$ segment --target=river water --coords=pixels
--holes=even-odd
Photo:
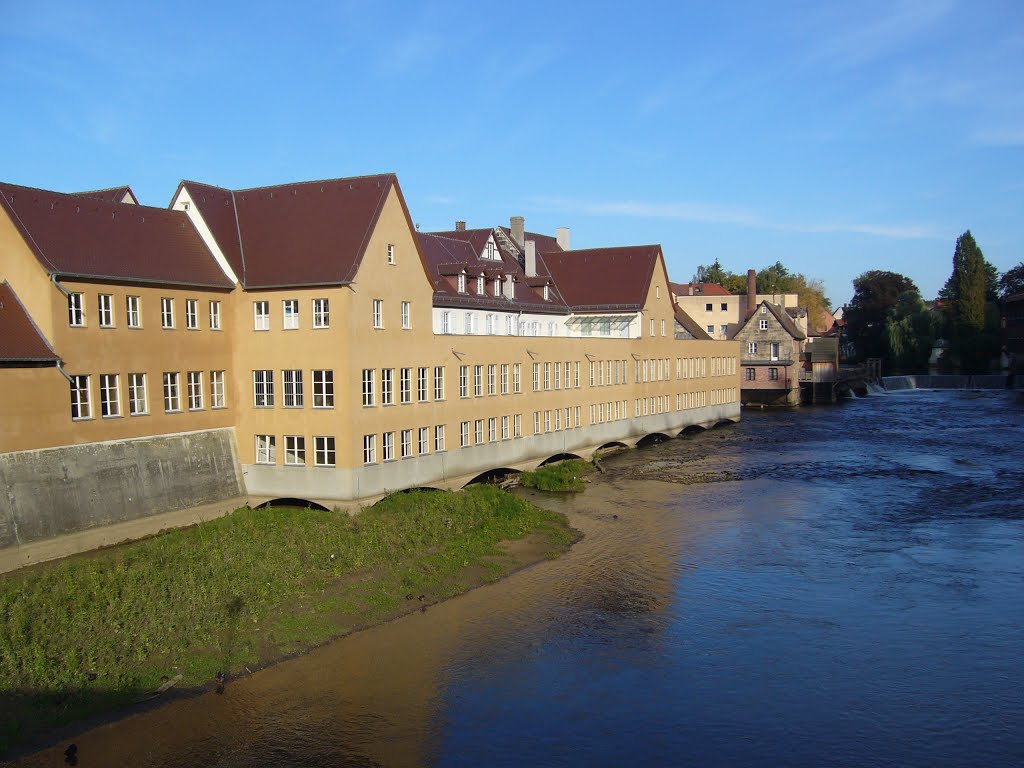
[[[534,499],[564,512],[586,536],[569,554],[453,600],[231,683],[224,695],[190,698],[76,736],[81,766],[321,766],[333,765],[536,766],[710,765],[775,766],[1004,766],[1024,764],[1024,409],[1012,392],[912,391],[787,412],[745,412],[742,423],[610,457],[584,494]],[[23,760],[24,765],[59,765],[62,746]]]

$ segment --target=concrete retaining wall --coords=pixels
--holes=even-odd
[[[245,493],[236,454],[233,429],[220,429],[131,440],[115,441],[0,454],[0,549],[67,533],[236,498]]]
[[[1008,385],[1008,376],[1004,374],[992,374],[990,375],[919,375],[882,377],[881,381],[886,391],[897,391],[911,389],[1006,389]]]

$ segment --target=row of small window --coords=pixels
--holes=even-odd
[[[99,397],[100,415],[103,419],[123,416],[121,397],[121,384],[120,373],[99,374]],[[72,375],[70,379],[71,415],[74,420],[93,419],[91,375]],[[128,373],[127,378],[127,413],[131,416],[147,415],[149,411],[147,384],[147,373]],[[182,411],[182,399],[181,376],[180,372],[166,372],[162,374],[164,412],[175,413]],[[205,410],[204,371],[191,371],[186,373],[186,387],[187,407],[189,411]],[[225,371],[210,371],[208,379],[209,383],[210,407],[216,409],[225,408]]]
[[[494,442],[522,437],[521,424],[521,413],[509,416],[493,417],[486,419],[486,441],[485,437],[485,419],[460,422],[460,447],[469,447],[474,444],[479,445],[485,442]],[[471,425],[472,427],[472,441],[471,438]]]
[[[69,293],[68,299],[69,323],[71,327],[86,327],[86,318],[85,299],[83,293]],[[115,328],[115,323],[112,294],[97,294],[97,303],[98,325],[102,328]],[[128,328],[142,328],[141,309],[141,296],[129,295],[125,297],[125,310],[126,324]],[[170,297],[161,297],[161,327],[167,329],[175,329],[175,300]],[[199,330],[199,299],[185,299],[185,327],[190,330]],[[208,303],[208,326],[210,330],[221,330],[221,301],[211,299]]]
[[[463,333],[467,335],[473,335],[483,333],[487,335],[499,335],[499,315],[495,313],[485,313],[484,318],[484,328],[482,332],[478,324],[478,314],[471,311],[464,312]],[[507,313],[504,317],[504,335],[540,336],[542,327],[539,321],[530,322],[526,321],[518,322],[516,316]],[[441,314],[441,334],[458,334],[455,312],[451,310],[443,310]],[[557,336],[557,322],[552,321],[547,324],[547,336]]]
[[[282,329],[287,330],[300,329],[300,311],[298,299],[284,299],[282,303]],[[317,329],[330,327],[330,311],[329,298],[313,298],[312,303],[312,327]],[[254,330],[261,331],[270,331],[270,302],[266,300],[253,301],[254,317]]]
[[[334,373],[332,369],[315,369],[311,371],[312,385],[312,408],[334,408]],[[304,371],[300,369],[283,369],[282,372],[283,408],[302,408],[305,404]],[[271,408],[275,406],[275,382],[273,369],[253,370],[253,406],[261,408]]]
[[[728,304],[725,302],[720,302],[720,311],[724,312],[728,311]],[[713,303],[705,303],[705,312],[713,312]]]
[[[768,380],[773,381],[779,380],[779,369],[776,367],[768,367]],[[746,381],[757,381],[756,368],[748,367],[746,370]]]
[[[494,297],[501,297],[503,290],[503,278],[499,276],[492,281],[492,293]],[[457,292],[462,293],[467,293],[467,276],[465,272],[457,274]],[[486,293],[485,278],[482,274],[475,277],[476,287],[476,294],[483,297]],[[507,283],[509,294],[508,298],[515,300],[515,282],[510,276]],[[542,297],[544,301],[550,301],[550,289],[546,283],[542,288]],[[493,253],[494,244],[488,243],[488,252]],[[489,255],[483,258],[491,258]],[[494,259],[500,260],[499,256]]]
[[[445,367],[439,366],[433,368],[433,381],[430,380],[430,368],[426,367],[398,369],[399,375],[399,395],[401,404],[412,403],[413,371],[416,370],[416,393],[418,402],[428,402],[431,389],[435,401],[442,401],[445,397]],[[377,402],[377,378],[376,369],[362,369],[362,405],[368,407],[375,406]],[[380,397],[381,405],[395,405],[395,368],[380,369]]]
[[[539,434],[543,432],[560,431],[566,429],[577,428],[581,426],[581,406],[575,406],[562,409],[557,408],[552,410],[538,411],[533,412],[534,428],[534,434]]]
[[[649,322],[650,328],[649,335],[652,337],[656,336],[656,320],[651,318]],[[660,322],[660,336],[666,336],[666,322],[663,318]]]
[[[417,430],[407,429],[400,432],[386,432],[381,434],[382,461],[395,460],[396,436],[400,438],[399,447],[401,458],[413,457],[414,436],[419,455],[430,454],[432,444],[434,452],[445,452],[445,428],[443,424],[432,427],[422,427]],[[307,466],[307,444],[305,435],[284,435],[284,466]],[[313,466],[336,467],[336,438],[332,436],[313,436]],[[255,458],[257,464],[277,464],[277,437],[273,435],[255,435]],[[377,464],[377,434],[363,435],[363,464]]]

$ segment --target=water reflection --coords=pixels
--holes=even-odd
[[[1024,753],[1024,641],[1019,630],[1024,616],[1024,472],[1015,439],[1024,423],[1024,413],[1003,393],[911,393],[792,413],[750,413],[743,423],[610,458],[582,496],[546,499],[587,535],[568,555],[459,598],[230,684],[225,695],[193,698],[76,737],[82,765],[684,765],[1011,765]],[[26,760],[25,765],[59,765],[62,746]]]

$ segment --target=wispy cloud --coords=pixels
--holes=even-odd
[[[457,202],[455,198],[442,195],[427,195],[423,197],[423,201],[427,203],[441,205],[451,205]]]
[[[972,143],[985,146],[1024,146],[1024,124],[1015,126],[987,127],[975,131],[971,136]]]
[[[813,234],[843,233],[848,234],[863,234],[892,239],[941,239],[948,235],[923,225],[894,225],[842,222],[807,222],[776,220],[754,210],[704,202],[690,201],[664,203],[644,201],[589,201],[563,198],[537,197],[529,201],[534,205],[556,211],[592,216],[617,216],[631,218],[664,219],[687,222],[727,225],[781,232]]]

